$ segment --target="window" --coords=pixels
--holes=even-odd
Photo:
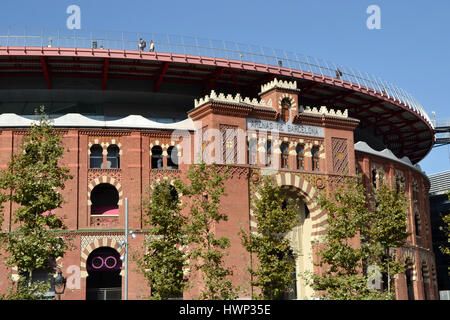
[[[248,164],[251,165],[257,166],[258,162],[257,151],[257,140],[255,139],[250,139],[248,142]]]
[[[92,190],[91,195],[91,203],[92,201],[91,210],[91,215],[118,215],[119,211],[118,207],[119,195],[117,190],[112,184],[103,183],[98,185]]]
[[[151,148],[152,155],[152,159],[151,168],[154,169],[163,169],[163,163],[162,148],[159,146],[155,146]]]
[[[290,120],[290,115],[291,103],[290,99],[286,98],[283,98],[281,102],[281,115],[282,121],[287,122]]]
[[[117,145],[110,145],[107,149],[107,168],[119,168],[120,166],[120,160],[119,149]]]
[[[408,296],[408,300],[414,300],[414,293],[412,279],[412,268],[408,268],[405,273],[406,277],[407,292]]]
[[[102,156],[103,148],[98,144],[94,144],[90,149],[90,168],[96,169],[100,169],[102,168],[103,160],[103,154]]]
[[[282,143],[280,147],[281,155],[281,168],[289,168],[289,147],[287,143]]]
[[[172,146],[170,148],[169,146],[167,153],[168,153],[167,164],[167,168],[170,169],[178,169],[178,150],[176,147]]]
[[[313,147],[311,150],[312,158],[312,170],[314,171],[318,171],[320,170],[319,165],[319,156],[318,149],[317,147]]]
[[[44,268],[36,269],[31,272],[31,283],[36,285],[39,283],[49,285],[49,290],[41,295],[41,293],[38,297],[36,293],[35,295],[40,299],[45,300],[53,300],[55,296],[53,274],[48,270],[52,270],[55,265],[54,260],[51,263],[52,267],[48,268]],[[18,271],[25,279],[27,282],[29,279],[29,275],[28,271]]]
[[[271,167],[272,165],[272,144],[270,140],[268,140],[266,146],[266,166]]]
[[[374,169],[372,171],[372,182],[373,188],[377,188],[377,171],[378,170]]]
[[[415,205],[414,224],[415,222],[415,232],[416,236],[420,236],[421,231],[420,220],[420,216],[418,210],[417,205]]]
[[[297,156],[296,157],[296,161],[297,169],[300,170],[304,170],[304,155],[303,146],[301,145],[297,145],[296,148],[296,152]]]
[[[396,192],[398,192],[403,191],[404,187],[404,184],[405,180],[403,176],[399,174],[396,174],[395,177],[395,184]]]
[[[428,286],[429,282],[428,268],[425,262],[422,265],[421,272],[423,284],[424,296],[424,300],[429,300]]]

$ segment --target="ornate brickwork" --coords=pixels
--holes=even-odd
[[[173,180],[181,177],[181,170],[171,169],[152,169],[150,172],[150,182],[157,181],[161,181],[159,180],[166,179]]]
[[[119,216],[106,216],[108,215],[102,216],[96,215],[90,217],[90,225],[91,227],[100,228],[104,228],[108,229],[109,228],[118,227],[119,225]]]
[[[333,171],[336,173],[348,173],[348,158],[347,145],[347,141],[346,139],[338,138],[334,138],[333,136],[332,141],[332,151],[333,167]]]
[[[243,98],[238,92],[234,97],[230,94],[226,95],[222,93],[217,94],[213,89],[210,94],[203,97],[198,100],[196,98],[194,101],[194,107],[197,108],[210,102],[219,102],[227,104],[242,104],[251,105],[255,107],[272,107],[272,103],[270,99],[267,103],[263,100],[258,101],[257,99],[251,99],[247,97]]]
[[[98,185],[103,183],[107,183],[112,185],[116,188],[119,195],[118,206],[121,206],[123,201],[122,198],[123,198],[123,194],[122,185],[120,181],[112,177],[105,175],[99,177],[92,180],[88,185],[88,206],[92,205],[91,200],[91,193],[94,188]]]
[[[276,88],[280,89],[297,90],[297,82],[295,81],[288,81],[278,80],[276,77],[275,79],[263,85],[261,85],[261,89],[260,94],[264,93],[272,89]]]
[[[89,169],[88,172],[88,184],[94,183],[95,179],[103,180],[103,177],[108,177],[110,180],[113,179],[116,181],[121,182],[122,180],[122,173],[121,169]]]
[[[224,163],[231,164],[238,164],[238,157],[237,132],[238,126],[226,125],[220,124],[220,131],[222,139],[222,158]]]
[[[91,235],[89,236],[81,236],[81,248],[80,265],[81,277],[84,278],[88,276],[86,268],[86,263],[90,253],[96,249],[102,247],[110,247],[116,249],[122,256],[124,249],[119,246],[121,241],[125,240],[125,235]],[[124,270],[123,268],[120,274],[124,276]]]
[[[306,178],[306,175],[302,175],[297,173],[283,173],[279,172],[272,175],[275,183],[280,186],[286,186],[292,188],[292,191],[298,192],[303,198],[305,203],[309,210],[312,222],[311,241],[320,241],[320,236],[326,235],[327,219],[327,215],[325,211],[321,210],[316,201],[318,193],[313,183],[317,183],[317,175],[310,175],[310,179],[314,182],[310,183]],[[251,193],[250,195],[252,199],[259,198],[260,196],[256,191],[256,184],[259,183],[259,178],[255,175],[260,174],[257,170],[252,170],[251,175],[252,179],[249,181],[251,182],[250,189]],[[253,216],[254,207],[251,203],[250,212],[251,217],[250,220],[251,232],[257,232],[257,222]]]
[[[304,109],[303,106],[300,106],[300,110],[299,111],[305,114],[316,116],[325,116],[341,118],[348,118],[348,111],[346,108],[343,112],[340,110],[329,109],[325,106],[321,106],[319,109],[316,107],[311,108],[310,106],[306,106]]]

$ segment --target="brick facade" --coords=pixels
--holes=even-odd
[[[397,249],[397,254],[410,257],[413,268],[414,298],[424,299],[424,284],[428,287],[428,299],[438,299],[434,262],[429,227],[428,180],[423,174],[412,168],[386,159],[355,151],[353,133],[359,121],[325,108],[304,110],[299,106],[298,93],[295,89],[274,87],[262,92],[261,97],[266,104],[272,103],[272,108],[246,102],[242,100],[227,101],[222,98],[199,103],[188,115],[194,122],[195,129],[187,133],[188,145],[194,151],[187,155],[187,148],[181,139],[172,138],[170,130],[118,129],[63,129],[63,142],[67,151],[61,162],[62,166],[69,168],[73,179],[67,182],[63,195],[66,202],[62,208],[55,210],[56,214],[60,215],[68,229],[66,235],[70,240],[70,249],[60,262],[65,276],[70,276],[67,269],[71,264],[80,268],[80,289],[66,290],[63,299],[86,299],[86,262],[90,253],[97,248],[107,246],[122,252],[118,244],[122,241],[125,218],[124,198],[129,198],[129,228],[137,234],[135,239],[130,238],[130,251],[142,252],[142,243],[145,235],[140,206],[145,191],[153,181],[179,177],[184,179],[190,164],[182,162],[177,169],[168,168],[168,149],[176,146],[180,156],[186,156],[192,164],[200,152],[210,152],[211,157],[224,156],[225,160],[238,163],[231,166],[231,176],[226,183],[226,196],[223,200],[221,210],[228,215],[228,221],[215,226],[218,236],[227,236],[231,242],[231,248],[225,262],[234,269],[233,284],[250,289],[250,276],[247,269],[252,260],[243,247],[238,234],[241,229],[254,231],[258,228],[252,216],[251,198],[257,197],[253,190],[263,174],[271,173],[275,182],[300,196],[307,207],[302,213],[304,217],[303,223],[288,236],[301,255],[297,263],[300,270],[313,269],[312,263],[301,260],[314,255],[310,243],[326,233],[326,215],[315,202],[318,192],[328,186],[331,190],[347,176],[354,176],[358,171],[364,175],[367,186],[371,186],[372,170],[382,166],[388,177],[400,172],[405,180],[406,191],[410,200],[417,200],[416,211],[412,204],[409,211],[409,230],[412,234],[406,247]],[[323,128],[317,135],[288,132],[264,133],[260,130],[248,128],[247,118],[276,122],[280,120],[282,110],[280,106],[283,99],[290,99],[289,121],[297,125]],[[96,216],[91,213],[91,194],[95,187],[102,184],[113,185],[118,194],[118,210],[116,215]],[[5,168],[11,155],[19,150],[25,130],[3,129],[0,134],[0,167]],[[97,143],[103,148],[103,163],[107,161],[105,153],[109,145],[117,145],[120,150],[120,168],[90,168],[90,148]],[[142,275],[136,272],[136,263],[130,258],[129,273],[129,299],[141,299],[150,292]],[[152,150],[153,146],[162,146],[163,166],[159,169],[152,168]],[[257,140],[258,162],[250,166],[247,142],[252,138]],[[6,203],[3,231],[13,231],[12,216],[15,206]],[[396,279],[397,299],[407,299],[405,275],[401,275]],[[0,290],[4,292],[9,285],[7,273],[0,265]],[[269,139],[271,143],[273,168],[267,168],[264,157]],[[307,297],[312,292],[303,284],[297,284],[300,299]],[[302,146],[303,168],[297,168],[297,146]],[[416,236],[414,218],[417,211],[420,217],[421,234]],[[193,298],[198,294],[199,288],[194,287],[184,294],[184,298]],[[288,147],[283,168],[280,147],[284,143]],[[216,129],[216,134],[206,136],[201,132],[207,129]],[[229,133],[227,129],[240,130],[244,135]],[[250,297],[249,292],[241,297]],[[238,144],[245,147],[238,150]]]

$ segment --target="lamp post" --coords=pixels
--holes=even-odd
[[[124,291],[125,299],[123,300],[128,300],[128,198],[125,198],[125,260],[125,293]]]
[[[118,247],[124,247],[124,253],[123,258],[125,271],[124,300],[128,300],[128,245],[129,247],[128,241],[128,237],[130,234],[134,240],[136,236],[131,229],[129,232],[128,225],[128,198],[125,198],[125,240],[120,243]]]
[[[66,278],[63,277],[61,269],[60,271],[59,269],[57,277],[54,280],[55,295],[56,293],[58,296],[58,300],[61,300],[61,294],[63,294],[65,290],[66,282]]]

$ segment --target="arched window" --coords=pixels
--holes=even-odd
[[[97,169],[98,169],[102,168],[103,160],[103,154],[102,156],[103,148],[98,144],[94,144],[90,149],[90,168]]]
[[[91,215],[118,215],[118,207],[119,195],[117,189],[112,185],[107,183],[103,183],[98,185],[92,190],[91,195]]]
[[[374,169],[372,171],[372,182],[373,188],[377,188],[377,171],[378,170]]]
[[[286,98],[283,98],[281,102],[281,117],[284,122],[288,122],[290,119],[290,115],[291,103],[290,99]]]
[[[168,156],[167,161],[167,168],[170,169],[178,169],[178,150],[176,147],[172,146],[170,147],[169,147],[167,152]]]
[[[151,168],[154,169],[163,169],[163,161],[162,150],[161,146],[155,146],[151,148],[152,156],[152,161]]]
[[[289,145],[286,143],[282,143],[280,147],[281,155],[281,168],[289,168]]]
[[[412,266],[411,266],[405,271],[407,290],[408,300],[415,300],[414,296],[414,292],[412,278]]]
[[[420,236],[421,232],[421,228],[420,217],[417,205],[416,203],[414,206],[414,214],[415,232],[416,236]]]
[[[250,165],[257,166],[258,162],[257,151],[257,140],[255,139],[250,139],[248,142],[248,164]]]
[[[428,293],[429,279],[428,268],[425,262],[423,262],[422,265],[421,272],[423,284],[424,296],[424,300],[429,300],[429,291]]]
[[[119,153],[120,151],[117,145],[110,145],[107,149],[107,168],[119,168],[120,166],[120,155]]]
[[[320,170],[319,165],[319,154],[318,149],[317,147],[313,147],[311,150],[312,158],[312,170],[314,171],[318,171]]]
[[[304,170],[304,153],[303,146],[299,144],[296,147],[296,161],[297,169],[300,170]]]
[[[268,140],[266,146],[266,166],[271,167],[272,165],[272,144],[270,140]]]
[[[55,268],[56,270],[56,265],[55,260],[51,259],[49,267],[45,268],[46,267],[32,270],[31,275],[31,284],[44,283],[49,286],[48,291],[42,294],[43,295],[38,298],[47,300],[48,299],[54,299],[55,295],[55,288],[53,279],[54,279],[53,275]],[[28,281],[30,280],[30,274],[28,270],[18,270],[18,273],[22,276]]]

